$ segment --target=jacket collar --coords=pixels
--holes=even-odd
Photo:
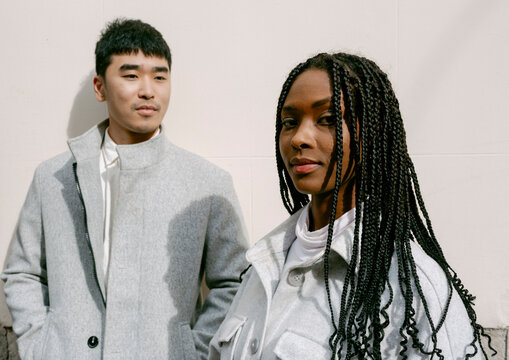
[[[137,144],[125,145],[117,145],[117,150],[120,160],[120,170],[126,170],[144,169],[151,166],[159,162],[164,155],[164,150],[167,142],[164,133],[164,128],[161,124],[161,129],[160,134],[151,139]],[[103,141],[106,128],[108,127],[109,121],[105,120],[92,128],[83,134],[77,137],[68,140],[68,145],[77,163],[98,157],[99,151]]]
[[[301,209],[268,234],[261,239],[247,252],[246,257],[251,263],[259,261],[269,257],[274,260],[282,261],[283,265],[289,249],[296,237],[295,228],[299,217],[303,209]],[[334,239],[331,245],[331,250],[335,252],[340,256],[349,264],[352,252],[355,224],[355,220],[351,224],[347,225],[338,237]]]
[[[288,251],[296,238],[295,230],[298,219],[303,209],[301,209],[257,242],[246,254],[247,259],[257,271],[265,288],[270,289],[274,292],[279,281],[284,265]],[[331,251],[334,252],[344,259],[348,265],[351,259],[354,235],[355,221],[345,228],[333,241],[331,245]]]

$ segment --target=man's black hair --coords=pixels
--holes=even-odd
[[[404,302],[404,321],[399,330],[401,350],[399,358],[408,359],[407,351],[411,346],[431,358],[446,359],[438,345],[437,333],[445,321],[454,288],[466,309],[472,328],[472,341],[466,358],[470,358],[480,351],[487,358],[486,352],[481,342],[481,336],[486,336],[491,350],[490,338],[479,324],[473,306],[473,297],[464,286],[456,273],[448,263],[436,238],[422,197],[415,170],[407,149],[405,132],[398,102],[387,75],[372,61],[362,57],[343,53],[317,55],[298,65],[292,70],[284,84],[278,102],[276,121],[275,148],[282,200],[289,213],[294,214],[309,202],[308,196],[299,192],[292,182],[279,150],[279,137],[282,129],[281,112],[288,93],[296,78],[308,69],[320,69],[326,71],[330,79],[332,94],[331,104],[335,120],[336,150],[332,156],[337,164],[326,248],[324,255],[324,283],[333,329],[329,342],[333,360],[346,354],[346,359],[383,359],[381,344],[391,317],[387,310],[393,299],[393,290],[388,279],[392,256],[396,254],[399,286]],[[351,259],[346,275],[340,303],[332,303],[330,294],[329,281],[330,252],[339,191],[341,183],[348,180],[342,179],[343,136],[342,123],[344,118],[351,134],[350,151],[354,161],[355,205],[356,209],[354,239]],[[431,320],[427,301],[429,294],[423,292],[410,245],[411,240],[415,242],[441,267],[447,279],[450,292],[439,321]],[[414,299],[421,299],[431,332],[431,346],[426,346],[420,340]],[[386,304],[382,300],[382,293],[389,288],[390,298]],[[343,97],[345,110],[343,116],[340,105]]]
[[[169,47],[160,32],[150,25],[139,20],[118,18],[110,22],[102,32],[99,40],[96,45],[95,53],[96,63],[96,73],[104,78],[107,67],[111,64],[111,55],[128,54],[136,54],[141,50],[144,55],[162,57],[166,59],[170,70],[171,70],[171,55]]]

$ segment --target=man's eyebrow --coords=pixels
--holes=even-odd
[[[152,68],[152,72],[158,72],[169,73],[169,69],[165,66],[157,66]]]
[[[135,64],[124,64],[120,67],[120,71],[134,70],[138,70],[140,67],[139,65]]]

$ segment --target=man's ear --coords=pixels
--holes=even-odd
[[[105,83],[104,78],[100,75],[98,75],[94,77],[93,82],[94,91],[96,98],[99,102],[103,102],[106,101]]]

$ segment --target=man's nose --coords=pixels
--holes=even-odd
[[[140,88],[139,86],[138,96],[141,98],[146,99],[150,99],[154,97],[154,91],[152,82],[150,79],[142,78],[140,82]]]

